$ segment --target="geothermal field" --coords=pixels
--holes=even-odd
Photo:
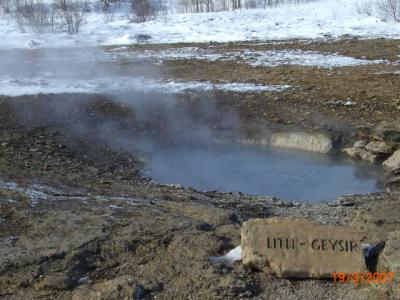
[[[20,1],[0,0],[0,299],[380,299],[400,299],[400,0],[322,0],[318,1],[238,0],[115,1],[45,0]]]

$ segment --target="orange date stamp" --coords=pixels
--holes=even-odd
[[[369,284],[373,283],[384,284],[393,284],[393,272],[352,272],[348,273],[342,272],[332,272],[332,278],[335,283],[343,284],[347,283],[362,284]]]

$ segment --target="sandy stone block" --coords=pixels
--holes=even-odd
[[[351,227],[321,225],[304,219],[275,217],[267,219],[254,219],[244,222],[241,230],[242,262],[270,274],[274,274],[279,277],[292,278],[331,278],[333,272],[365,272],[366,268],[361,241],[365,237],[362,233]]]

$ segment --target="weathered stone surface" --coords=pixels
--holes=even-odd
[[[333,147],[332,139],[323,134],[319,133],[293,132],[278,132],[276,133],[272,133],[270,142],[271,146],[289,148],[309,151],[323,153],[327,153],[331,151]]]
[[[389,140],[394,143],[399,144],[400,142],[400,121],[398,118],[397,120],[393,120],[379,124],[373,131],[374,136],[381,138],[385,140]]]
[[[385,188],[389,191],[400,191],[400,174],[396,174],[389,176],[385,181]]]
[[[269,146],[308,151],[320,153],[326,153],[330,152],[333,148],[333,143],[331,137],[321,133],[308,132],[294,131],[284,131],[272,132],[268,131],[268,132],[259,133],[244,137],[237,140],[239,143],[250,144],[269,145]]]
[[[383,165],[391,170],[396,170],[400,169],[400,149],[395,152],[389,158],[383,162]]]
[[[399,276],[400,272],[400,230],[397,230],[390,233],[388,237],[384,248],[379,257],[377,269],[378,272],[393,272],[393,281],[391,285],[393,291],[396,298],[394,299],[400,299],[400,280]]]
[[[355,148],[363,148],[367,145],[367,141],[363,140],[359,140],[355,142],[354,145]]]
[[[360,159],[359,155],[360,149],[359,147],[352,147],[348,148],[345,148],[341,150],[343,153],[352,158],[359,159]]]
[[[342,149],[342,152],[346,154],[348,156],[355,159],[359,159],[371,162],[372,163],[376,163],[378,156],[375,154],[362,148],[351,147],[353,148],[348,148]]]
[[[366,268],[361,246],[361,241],[364,236],[358,230],[348,227],[322,225],[303,219],[274,217],[269,219],[254,219],[244,222],[241,229],[242,247],[243,251],[242,258],[243,263],[262,270],[267,273],[275,274],[279,277],[308,278],[331,278],[333,272],[364,272]]]
[[[393,147],[385,142],[379,141],[381,142],[374,141],[370,141],[365,147],[365,149],[374,153],[381,154],[391,154],[393,150]]]

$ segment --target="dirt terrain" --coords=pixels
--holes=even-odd
[[[107,132],[108,124],[134,145],[131,133],[146,130],[163,135],[169,124],[156,116],[142,124],[135,111],[102,95],[43,95],[15,97],[0,97],[0,299],[397,299],[397,285],[337,283],[327,280],[294,280],[281,279],[244,267],[238,261],[231,266],[209,258],[223,255],[240,243],[240,224],[247,219],[256,217],[287,216],[304,217],[326,224],[342,225],[349,224],[365,231],[372,245],[386,240],[387,247],[376,267],[381,271],[396,269],[394,277],[398,281],[400,213],[400,192],[396,183],[391,190],[367,195],[344,196],[332,203],[310,204],[278,200],[272,196],[253,196],[236,193],[202,192],[189,188],[159,184],[144,176],[145,157],[130,144],[110,142],[110,136],[118,137],[114,132]],[[392,72],[399,71],[400,49],[396,40],[349,40],[322,42],[293,41],[286,43],[216,45],[222,49],[301,49],[388,60],[393,63],[326,69],[311,67],[287,66],[271,68],[254,68],[238,62],[215,62],[184,60],[164,62],[162,72],[176,79],[273,84],[289,84],[297,88],[280,93],[251,93],[215,92],[213,96],[189,93],[178,97],[178,102],[193,108],[201,100],[217,107],[219,111],[233,110],[243,123],[264,122],[273,126],[329,131],[343,137],[344,145],[360,138],[385,140],[399,148],[400,141],[400,75]],[[208,126],[219,128],[219,120],[211,115]],[[349,99],[356,104],[347,107],[336,101]],[[138,46],[147,48],[178,47],[182,45]],[[131,65],[139,70],[148,66]]]

